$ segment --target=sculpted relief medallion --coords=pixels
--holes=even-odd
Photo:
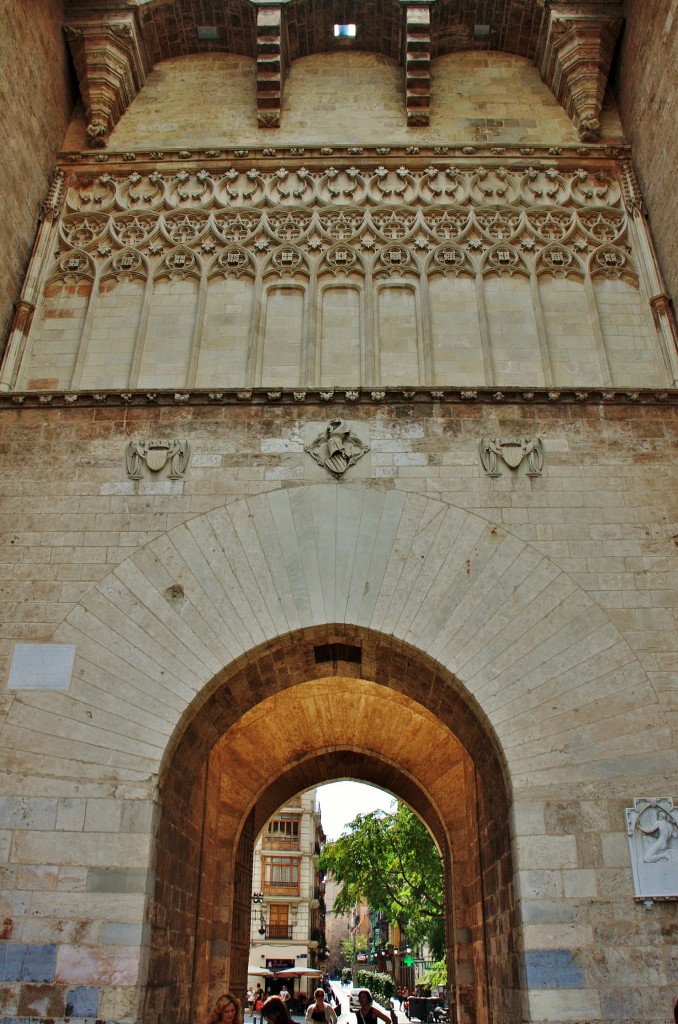
[[[328,425],[304,450],[313,458],[316,463],[326,469],[336,478],[341,477],[349,467],[354,465],[369,451],[369,447],[356,435],[346,421],[339,419],[332,419]]]

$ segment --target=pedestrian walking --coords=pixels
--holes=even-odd
[[[207,1024],[243,1024],[243,1019],[241,1005],[240,1001],[235,996],[230,993],[225,993],[219,997],[210,1015],[207,1020]]]
[[[253,996],[252,1021],[254,1023],[258,1017],[261,1024],[263,1024],[263,1018],[262,1013],[265,1000],[265,993],[259,985]]]
[[[360,1004],[360,1008],[356,1011],[357,1024],[377,1024],[377,1020],[383,1020],[387,1024],[391,1024],[391,1019],[381,1008],[374,1006],[371,994],[368,989],[360,989],[358,993],[358,1000]]]
[[[262,1013],[262,1024],[264,1019],[270,1024],[294,1024],[287,1003],[278,996],[272,996],[264,1002]]]
[[[310,1004],[306,1011],[305,1018],[306,1024],[312,1024],[337,1024],[337,1017],[333,1008],[325,1000],[325,993],[324,989],[319,987],[314,991],[314,1002]]]

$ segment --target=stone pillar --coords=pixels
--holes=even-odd
[[[89,145],[93,147],[105,147],[111,132],[144,83],[151,64],[134,15],[120,12],[113,20],[110,15],[95,15],[72,22],[64,28],[73,58],[88,123],[87,130]]]
[[[646,221],[644,203],[632,164],[630,160],[623,163],[621,177],[624,202],[629,218],[629,225],[634,241],[639,263],[644,270],[644,276],[649,292],[649,302],[654,322],[662,347],[662,354],[673,385],[678,387],[678,328],[664,282]]]
[[[580,4],[563,3],[558,0],[550,0],[545,33],[537,60],[541,75],[578,129],[582,142],[597,142],[601,134],[600,115],[615,45],[623,20],[621,5],[615,0]]]
[[[403,62],[405,71],[405,87],[407,120],[408,126],[425,126],[429,125],[430,93],[431,29],[430,16],[430,8],[434,0],[400,0],[404,7],[405,17]]]
[[[2,366],[0,370],[0,391],[10,391],[15,384],[42,284],[43,273],[55,244],[56,222],[60,216],[66,181],[65,173],[58,171],[53,177],[48,194],[42,206],[38,231],[34,247],[34,253],[25,278],[21,296],[15,307],[14,316],[6,347],[2,357]]]

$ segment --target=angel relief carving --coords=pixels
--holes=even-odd
[[[543,445],[541,439],[537,437],[530,438],[526,437],[492,438],[482,437],[479,443],[479,454],[482,467],[488,476],[501,476],[499,465],[500,459],[510,470],[517,470],[521,463],[526,459],[528,476],[540,476],[543,468]]]
[[[126,466],[128,474],[131,479],[142,479],[144,466],[154,475],[159,474],[169,463],[169,471],[167,475],[170,479],[183,479],[187,467],[190,453],[190,446],[188,440],[171,440],[149,439],[129,442],[126,452]]]

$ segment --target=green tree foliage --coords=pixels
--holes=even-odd
[[[320,868],[331,874],[342,886],[334,905],[335,913],[349,913],[356,904],[365,902],[372,910],[382,914],[393,924],[397,924],[406,932],[408,941],[415,946],[426,940],[435,958],[443,957],[444,937],[444,904],[442,862],[431,835],[416,815],[403,805],[397,805],[396,809],[389,813],[379,810],[358,816],[349,824],[347,833],[324,847],[320,859]]]
[[[367,938],[363,935],[356,935],[355,939],[349,938],[345,939],[340,942],[340,951],[347,962],[352,963],[358,953],[365,953],[367,950]]]
[[[431,968],[422,975],[420,982],[433,988],[442,985],[447,986],[447,967],[445,959],[432,963]]]

